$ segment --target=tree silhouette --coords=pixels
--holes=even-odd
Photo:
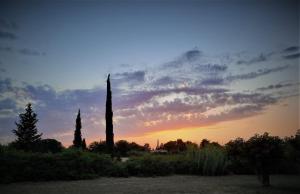
[[[15,135],[17,136],[17,140],[13,143],[17,148],[22,149],[27,151],[35,149],[34,148],[35,144],[41,140],[42,133],[38,135],[38,129],[37,131],[36,123],[38,122],[37,115],[37,114],[33,112],[32,108],[30,103],[28,103],[24,113],[19,114],[20,119],[19,123],[15,122],[17,129],[12,130]]]
[[[74,135],[73,146],[77,148],[81,148],[82,146],[82,139],[81,130],[82,126],[81,123],[80,110],[79,108],[78,113],[76,120],[76,123]]]
[[[85,150],[87,149],[85,138],[82,140],[82,149]]]
[[[53,153],[57,153],[62,151],[64,147],[63,147],[62,143],[54,139],[42,139],[42,140],[38,142],[36,150],[38,152],[46,153],[50,152]]]
[[[274,168],[275,169],[276,169],[280,161],[283,157],[283,142],[279,137],[275,136],[269,136],[268,132],[263,134],[264,135],[259,135],[257,134],[249,139],[246,143],[246,147],[247,155],[249,160],[253,165],[264,187],[265,186],[269,186],[270,184],[270,174]]]
[[[110,75],[109,73],[107,80],[107,89],[106,106],[106,112],[105,116],[106,120],[106,144],[109,152],[111,153],[113,152],[114,144],[113,124],[113,119],[112,102],[112,96],[110,82]]]

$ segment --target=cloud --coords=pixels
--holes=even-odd
[[[129,72],[117,73],[113,75],[111,79],[112,79],[112,83],[116,85],[121,85],[126,84],[132,86],[130,85],[140,84],[145,82],[145,71],[135,71],[133,72]]]
[[[5,73],[6,71],[6,69],[2,68],[0,68],[0,73]],[[1,65],[1,61],[0,63]]]
[[[231,64],[215,58],[210,62],[202,63],[203,53],[197,50],[192,52],[188,51],[179,57],[178,64],[189,65],[189,68],[175,69],[175,74],[169,69],[158,69],[133,71],[121,69],[125,71],[112,74],[113,104],[115,134],[120,137],[141,135],[159,130],[168,130],[191,127],[198,127],[210,125],[225,121],[245,118],[262,113],[267,107],[275,104],[288,95],[285,94],[276,95],[263,91],[279,88],[288,87],[288,83],[269,85],[252,91],[237,89],[230,85],[233,81],[253,79],[276,72],[280,72],[292,66],[284,65],[267,68],[262,67],[258,70],[243,73],[237,68],[233,71],[237,74],[231,75],[231,66],[219,64]],[[48,137],[52,137],[72,143],[74,123],[78,107],[82,112],[83,136],[88,139],[105,138],[105,108],[106,88],[96,88],[58,91],[49,85],[16,84],[10,79],[0,79],[0,137],[12,136],[11,130],[19,112],[23,112],[26,103],[32,102],[39,119],[39,129]]]
[[[202,52],[197,49],[193,49],[193,50],[188,51],[185,53],[184,53],[183,57],[186,58],[187,61],[195,61],[200,58],[200,57],[202,53]]]
[[[6,31],[4,31],[0,30],[0,38],[3,39],[13,40],[17,39],[17,37],[14,33]]]
[[[299,51],[299,47],[297,46],[292,46],[288,47],[282,50],[284,51],[281,52],[286,53],[295,52]]]
[[[212,64],[208,64],[204,65],[197,65],[194,69],[199,72],[214,73],[224,72],[226,71],[228,67],[226,65]]]
[[[34,109],[38,115],[39,122],[38,127],[45,136],[50,137],[56,134],[61,133],[68,132],[73,129],[74,124],[75,114],[80,107],[83,114],[83,133],[87,134],[86,130],[89,129],[91,136],[86,135],[86,137],[90,137],[96,134],[101,134],[101,120],[105,114],[104,115],[105,101],[105,97],[106,91],[101,88],[97,88],[81,90],[67,90],[59,92],[50,86],[48,85],[32,85],[25,83],[22,85],[16,85],[9,79],[0,79],[0,119],[3,119],[16,121],[19,113],[24,111],[25,105],[29,102],[33,104]],[[0,131],[7,136],[12,136],[11,130],[14,126],[14,122],[8,122],[5,121],[1,122]],[[100,125],[100,131],[97,133],[97,129],[99,130]],[[72,138],[71,136],[67,138]]]
[[[283,58],[288,60],[291,59],[296,59],[300,57],[299,48],[298,46],[292,46],[288,47],[284,49],[283,49],[281,53],[285,54],[282,56]]]
[[[4,52],[13,53],[18,53],[23,55],[34,56],[43,56],[47,54],[44,52],[42,52],[35,50],[27,48],[18,49],[11,47],[5,46],[7,47],[0,47],[0,51]]]
[[[272,54],[273,53],[265,54],[261,53],[260,55],[254,57],[247,60],[238,60],[237,63],[239,65],[244,65],[242,64],[249,65],[261,62],[267,61],[268,59]]]
[[[144,91],[132,91],[128,94],[120,95],[120,99],[119,97],[116,102],[118,107],[123,108],[129,108],[140,105],[141,104],[148,101],[157,96],[165,96],[171,94],[177,94],[184,93],[188,95],[202,95],[216,93],[222,93],[228,91],[227,89],[218,88],[194,87],[195,88],[189,87],[184,87],[182,88],[169,88],[152,90]]]
[[[15,22],[5,19],[1,18],[3,19],[0,18],[0,29],[16,30],[19,28],[17,24]]]
[[[274,85],[272,84],[265,87],[261,87],[256,89],[259,91],[265,91],[269,90],[278,89],[282,88],[289,87],[297,85],[299,85],[299,83],[295,84],[296,83],[290,83],[282,84],[278,83],[280,84],[276,84]]]
[[[0,47],[0,51],[5,52],[14,52],[14,49],[11,47]]]
[[[152,85],[157,86],[161,86],[170,85],[178,82],[176,81],[178,80],[176,80],[169,76],[164,76],[160,78],[155,80],[152,84]]]
[[[202,85],[221,85],[225,84],[224,78],[218,77],[212,77],[204,79],[199,83]]]
[[[192,49],[194,50],[190,50],[182,54],[181,56],[174,60],[166,63],[162,65],[162,68],[165,69],[175,68],[179,68],[185,65],[186,64],[190,64],[197,61],[201,58],[202,54],[202,52],[201,51],[197,49]]]
[[[18,52],[24,55],[39,56],[45,55],[46,53],[45,52],[41,52],[34,50],[26,48],[22,48],[24,49],[19,49]]]
[[[8,78],[4,79],[0,79],[0,91],[1,93],[5,92],[13,90],[12,89],[12,80]]]
[[[284,70],[290,67],[290,65],[286,65],[282,66],[279,66],[272,68],[259,69],[259,70],[255,72],[251,72],[244,74],[233,75],[226,77],[226,80],[229,81],[241,80],[252,79],[265,75],[276,72],[279,72]]]
[[[288,59],[296,59],[300,57],[300,53],[295,53],[297,54],[292,54],[283,56],[283,58]]]

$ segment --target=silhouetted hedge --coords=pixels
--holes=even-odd
[[[7,150],[2,148],[0,155],[0,182],[30,181],[45,180],[66,180],[87,179],[102,176],[127,176],[126,169],[118,164],[118,162],[113,161],[109,155],[102,155],[81,151],[69,149],[62,152],[54,154],[50,153],[31,153],[13,150]]]

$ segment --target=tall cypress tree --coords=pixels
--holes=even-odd
[[[76,120],[76,123],[74,135],[73,146],[77,148],[81,148],[82,146],[82,139],[81,130],[82,126],[81,123],[80,110],[79,108]]]
[[[37,121],[38,123],[37,115],[32,109],[32,107],[30,103],[26,105],[25,113],[21,113],[19,116],[20,118],[19,123],[15,122],[17,129],[12,130],[15,135],[17,136],[17,140],[14,143],[15,146],[20,149],[27,150],[25,151],[33,150],[36,143],[41,140],[42,133],[38,134],[38,130],[36,126]]]
[[[113,124],[113,119],[112,102],[112,97],[110,81],[110,75],[109,73],[107,80],[107,89],[106,106],[106,116],[105,114],[106,122],[106,145],[108,149],[108,151],[112,153],[113,152],[114,144]]]

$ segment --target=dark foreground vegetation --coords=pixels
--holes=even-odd
[[[81,136],[81,119],[79,110],[76,120],[73,145],[68,148],[64,148],[61,143],[54,139],[42,139],[42,134],[39,134],[36,125],[37,121],[37,116],[33,111],[30,104],[28,104],[24,113],[20,114],[20,120],[16,124],[16,129],[12,131],[16,136],[16,140],[7,145],[0,145],[0,183],[7,183],[21,181],[71,180],[86,179],[101,177],[160,176],[177,174],[184,175],[200,175],[213,176],[231,174],[245,174],[258,175],[259,179],[264,186],[270,186],[270,174],[300,174],[300,130],[298,130],[295,136],[289,137],[283,139],[276,136],[271,136],[267,133],[260,135],[255,135],[246,141],[245,139],[238,138],[229,142],[223,146],[215,142],[211,142],[205,139],[198,145],[189,141],[185,142],[180,139],[156,146],[158,147],[154,150],[150,150],[149,143],[143,146],[122,140],[112,144],[113,140],[113,135],[111,131],[110,143],[105,142],[94,142],[87,146],[84,139]],[[128,161],[121,161],[122,157],[127,157]]]
[[[115,148],[116,156],[112,157],[106,153],[102,142],[90,144],[89,149],[63,148],[58,148],[54,146],[47,149],[44,147],[47,153],[40,152],[30,152],[15,149],[12,145],[0,147],[0,181],[4,183],[20,181],[70,180],[87,179],[106,176],[113,177],[144,176],[161,176],[177,174],[188,175],[206,175],[210,176],[232,174],[257,174],[262,182],[266,176],[269,182],[269,174],[299,174],[300,170],[299,155],[299,134],[293,137],[282,139],[265,134],[263,135],[255,135],[247,141],[239,138],[228,143],[224,146],[205,140],[203,140],[199,146],[178,140],[173,143],[166,143],[174,145],[168,153],[162,154],[151,153],[143,146],[137,146],[137,144],[129,143],[123,140],[121,146],[117,142]],[[130,159],[124,162],[120,161],[120,156],[126,156]],[[47,142],[53,145],[52,141],[48,140]],[[53,153],[50,151],[54,147]]]

